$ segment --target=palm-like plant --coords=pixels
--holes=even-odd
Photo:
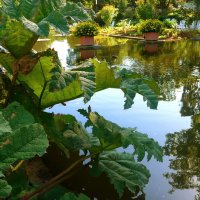
[[[64,3],[63,0],[21,0],[17,1],[13,0],[2,0],[0,10],[0,44],[10,52],[14,57],[19,58],[26,54],[30,52],[33,46],[39,37],[42,36],[48,37],[50,31],[50,27],[52,27],[57,31],[66,34],[69,30],[69,26],[70,22],[75,21],[85,20],[89,18],[89,17],[85,11],[80,5],[70,2]]]

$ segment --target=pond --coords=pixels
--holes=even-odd
[[[150,109],[143,100],[143,97],[137,94],[132,107],[129,109],[123,109],[124,99],[122,91],[117,89],[107,89],[96,93],[88,103],[84,104],[83,99],[81,98],[68,102],[66,106],[59,104],[48,110],[48,112],[72,114],[80,121],[85,122],[85,118],[76,111],[81,108],[86,108],[90,105],[93,111],[97,111],[101,115],[107,119],[123,127],[136,127],[138,131],[148,134],[152,138],[159,142],[160,145],[165,146],[165,152],[164,161],[161,163],[152,159],[148,162],[144,161],[143,162],[151,172],[151,177],[149,182],[145,189],[145,200],[191,200],[200,199],[199,195],[200,183],[200,136],[200,93],[199,89],[200,83],[200,41],[181,41],[161,43],[154,43],[146,44],[142,42],[132,40],[103,37],[96,38],[95,42],[100,46],[96,49],[81,49],[77,48],[78,40],[75,38],[57,37],[53,37],[46,41],[39,41],[34,48],[38,51],[42,51],[50,47],[54,48],[58,52],[62,65],[70,68],[85,59],[91,57],[96,57],[100,60],[105,60],[112,66],[116,66],[127,69],[152,78],[157,82],[161,89],[160,100],[157,109]]]

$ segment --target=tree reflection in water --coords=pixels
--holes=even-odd
[[[186,83],[183,90],[182,99],[183,104],[180,112],[181,112],[182,116],[192,116],[192,124],[190,129],[184,130],[179,131],[181,132],[176,132],[172,134],[168,134],[165,146],[165,155],[172,156],[174,157],[170,161],[170,168],[176,171],[165,174],[168,180],[172,187],[172,191],[176,189],[196,189],[200,193],[200,111],[199,113],[200,107],[200,93],[199,85],[200,83],[197,77],[195,80],[194,78]],[[200,199],[199,193],[194,199]]]

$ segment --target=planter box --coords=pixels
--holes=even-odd
[[[157,41],[159,36],[160,35],[156,32],[148,32],[144,34],[144,39],[147,41]]]
[[[91,37],[87,36],[83,36],[81,37],[80,38],[80,44],[83,45],[94,45],[94,37],[93,36]]]

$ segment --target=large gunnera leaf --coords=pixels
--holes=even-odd
[[[36,42],[38,38],[38,36],[29,30],[24,27],[22,23],[14,19],[7,20],[5,24],[4,25],[0,27],[0,44],[5,48],[14,56],[17,58],[18,58],[29,53]]]
[[[45,153],[46,149],[48,146],[48,142],[47,137],[42,126],[41,125],[36,123],[32,125],[26,126],[16,130],[15,132],[6,139],[6,144],[3,145],[3,147],[0,147],[0,160],[1,158],[0,169],[2,170],[9,166],[11,164],[18,160],[25,160],[33,157],[36,155],[41,156]]]
[[[42,156],[45,152],[48,145],[48,141],[47,136],[42,125],[35,123],[35,121],[31,114],[27,111],[17,102],[14,102],[6,108],[0,111],[0,123],[1,127],[0,138],[0,170],[3,170],[7,168],[17,160],[25,160],[34,157],[35,155]]]
[[[145,166],[134,161],[132,155],[127,153],[107,152],[102,154],[99,157],[99,168],[101,171],[106,173],[110,179],[110,181],[114,186],[118,193],[120,197],[122,196],[125,188],[129,188],[127,189],[134,193],[138,187],[142,190],[149,180],[150,174],[148,170]]]
[[[137,93],[142,95],[144,98],[144,100],[147,100],[147,106],[151,108],[152,109],[156,109],[158,104],[158,96],[155,91],[150,86],[151,83],[150,80],[142,78],[137,78],[135,79],[130,79],[124,80],[120,86],[124,93],[126,99],[125,102],[124,108],[127,109],[131,107],[133,103],[133,100],[135,96]]]
[[[22,106],[17,102],[13,102],[13,103],[8,105],[5,109],[2,110],[3,114],[3,115],[8,122],[9,120],[9,123],[12,129],[15,130],[24,126],[30,125],[34,123],[35,121],[33,116]]]
[[[107,120],[96,112],[91,112],[91,110],[89,107],[88,112],[86,110],[82,109],[78,110],[81,114],[85,116],[88,120],[85,125],[88,126],[92,126],[92,134],[96,137],[98,137],[102,147],[102,149],[107,150],[112,150],[121,147],[127,148],[130,145],[132,145],[134,150],[134,154],[138,156],[138,160],[141,161],[144,157],[146,152],[147,154],[147,158],[149,161],[153,155],[158,161],[162,161],[162,149],[157,142],[150,138],[145,134],[139,132],[135,129],[131,128],[124,128],[112,122]]]

